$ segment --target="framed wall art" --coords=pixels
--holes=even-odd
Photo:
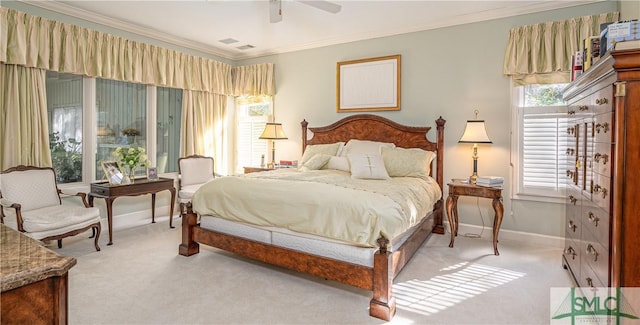
[[[400,110],[401,96],[401,55],[386,56],[339,62],[337,64],[337,112],[387,111],[396,110]]]

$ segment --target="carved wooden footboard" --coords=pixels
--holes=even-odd
[[[442,200],[438,200],[433,209],[400,247],[388,250],[389,240],[383,237],[378,240],[379,247],[374,256],[374,263],[372,268],[272,245],[214,231],[200,227],[197,214],[192,211],[190,204],[181,204],[182,224],[182,242],[179,248],[179,255],[190,256],[199,252],[199,243],[218,248],[260,261],[304,273],[340,282],[352,286],[372,291],[372,298],[370,302],[370,316],[389,321],[395,313],[396,303],[392,291],[393,280],[432,232],[443,234],[444,230],[442,223],[443,211]],[[436,121],[437,129],[437,142],[431,142],[425,137],[430,127],[416,127],[404,126],[379,116],[364,114],[350,116],[326,127],[310,128],[314,135],[313,139],[307,140],[307,121],[302,121],[303,147],[310,144],[331,143],[353,139],[393,142],[399,147],[408,148],[414,147],[437,152],[435,177],[441,189],[443,184],[443,165],[444,121],[441,117]]]

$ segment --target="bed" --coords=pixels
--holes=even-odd
[[[309,149],[337,143],[346,143],[350,140],[369,141],[394,144],[396,148],[416,148],[435,153],[429,169],[429,177],[420,183],[431,183],[430,187],[437,187],[439,194],[426,210],[410,204],[408,209],[420,214],[414,222],[406,223],[406,229],[375,229],[372,235],[357,242],[352,242],[344,238],[327,238],[316,233],[306,233],[303,228],[285,227],[235,220],[235,211],[210,213],[225,203],[225,199],[243,197],[258,201],[257,195],[240,195],[233,191],[214,194],[207,189],[197,190],[192,202],[181,204],[182,226],[182,242],[179,247],[179,255],[190,256],[198,253],[200,243],[264,262],[372,291],[369,311],[371,316],[389,321],[395,313],[396,304],[392,290],[393,280],[431,233],[444,234],[443,220],[442,189],[443,185],[444,119],[436,119],[436,143],[428,140],[427,135],[431,127],[405,126],[380,116],[367,114],[359,114],[346,117],[328,126],[309,128],[306,120],[301,121],[303,154]],[[219,180],[227,185],[213,184],[208,188],[234,188],[233,182],[248,182],[254,178],[262,182],[277,182],[281,178],[298,177],[299,172],[277,170]],[[331,170],[326,172],[311,170],[308,175],[325,173],[339,178],[341,172]],[[257,212],[257,219],[263,219],[269,213]],[[211,211],[204,208],[213,197]],[[284,205],[285,201],[272,200],[272,204]],[[292,213],[304,217],[310,217],[303,213]],[[294,220],[288,214],[286,221]],[[283,200],[289,200],[288,196],[281,196]],[[302,166],[309,166],[308,160]],[[409,177],[397,177],[401,180]]]

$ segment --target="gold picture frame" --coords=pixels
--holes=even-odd
[[[122,184],[125,177],[120,168],[119,164],[115,161],[101,161],[101,165],[105,176],[108,180],[111,185],[117,185]]]
[[[337,64],[337,69],[336,108],[337,112],[389,111],[400,110],[401,104],[401,55],[394,55],[363,59],[339,62]]]

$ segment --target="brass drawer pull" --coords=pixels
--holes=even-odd
[[[572,230],[574,232],[576,231],[577,225],[572,221],[574,220],[569,220],[568,224],[568,228]]]
[[[597,133],[600,133],[601,128],[603,131],[603,133],[607,133],[609,130],[609,123],[607,122],[603,122],[605,123],[597,123],[595,127]]]
[[[581,105],[577,108],[581,111],[586,111],[588,110],[588,106],[586,105]]]
[[[575,115],[576,112],[574,110],[570,110],[566,113],[569,115]]]
[[[593,284],[593,280],[589,277],[586,278],[587,284],[588,286],[593,287],[594,287]]]
[[[575,134],[575,128],[573,127],[569,127],[567,128],[567,132],[570,136],[571,135]]]
[[[595,162],[599,162],[601,158],[603,160],[603,164],[606,164],[608,161],[608,154],[604,154],[596,153],[594,156],[594,160]]]
[[[594,227],[598,227],[599,218],[595,216],[592,212],[589,212],[588,215],[589,215],[588,220],[596,226]]]
[[[577,254],[574,248],[570,246],[571,247],[569,247],[565,250],[565,254],[570,255],[571,255],[571,256],[574,261]]]
[[[569,155],[574,155],[575,151],[575,149],[571,148],[567,148],[566,150],[566,154]]]
[[[567,170],[566,172],[566,176],[569,177],[573,178],[575,172],[571,170]]]
[[[607,195],[607,189],[597,184],[593,186],[593,188],[592,192],[595,193],[600,193],[602,194],[602,198],[605,199]]]
[[[586,252],[588,255],[592,255],[594,258],[594,262],[597,261],[598,255],[599,255],[595,248],[590,244],[588,244],[586,251]]]
[[[608,99],[607,98],[604,98],[600,99],[596,99],[596,104],[599,105],[603,105],[608,103]]]
[[[577,201],[577,197],[576,199],[573,195],[570,195],[569,198],[570,202],[575,205]]]

